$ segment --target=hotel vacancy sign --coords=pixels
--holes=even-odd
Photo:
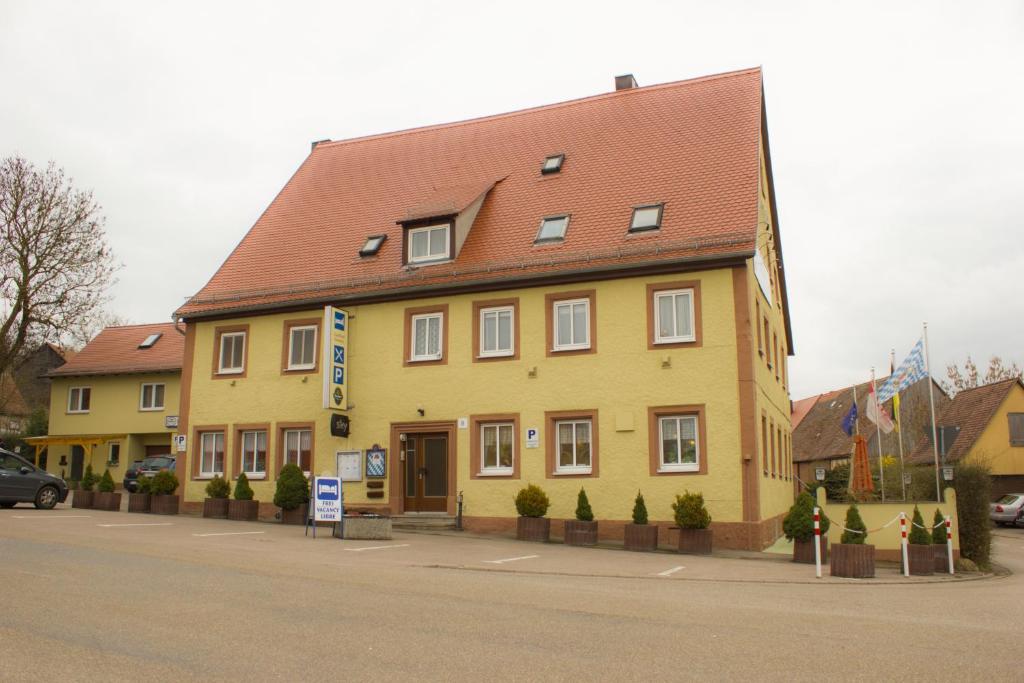
[[[348,348],[347,329],[350,318],[345,310],[326,305],[324,316],[325,341],[324,346],[324,393],[323,397],[325,409],[336,410],[348,410]]]
[[[340,477],[327,477],[317,476],[314,480],[314,521],[339,522],[342,517],[342,486]]]

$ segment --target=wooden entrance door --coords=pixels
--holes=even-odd
[[[404,509],[408,512],[426,512],[430,511],[443,512],[447,510],[448,448],[448,437],[444,434],[407,434],[406,439],[402,446],[404,450]]]
[[[80,481],[83,476],[84,457],[85,453],[83,447],[78,445],[73,445],[71,449],[70,479],[76,481]]]

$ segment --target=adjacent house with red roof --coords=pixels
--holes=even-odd
[[[517,525],[513,497],[525,484],[539,484],[551,497],[550,517],[571,519],[580,487],[586,488],[604,537],[620,538],[638,489],[644,493],[652,519],[669,528],[676,493],[703,491],[720,546],[760,549],[774,540],[793,497],[787,359],[793,348],[760,68],[640,88],[631,76],[619,77],[612,93],[477,119],[313,145],[310,154],[205,286],[175,313],[186,329],[179,429],[189,445],[178,461],[186,509],[199,509],[208,479],[245,473],[269,517],[276,475],[287,462],[310,474],[343,473],[346,504],[408,520],[424,512],[451,518],[461,491],[466,529],[509,532]]]

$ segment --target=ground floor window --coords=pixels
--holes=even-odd
[[[660,459],[660,469],[668,471],[697,471],[699,467],[699,448],[697,432],[697,417],[692,415],[671,415],[659,417]]]
[[[283,431],[284,451],[284,464],[297,464],[302,471],[308,475],[311,471],[312,451],[312,429],[288,429]]]
[[[200,476],[206,476],[223,475],[224,469],[224,432],[207,432],[200,435],[201,448],[200,457]]]
[[[249,476],[266,476],[267,436],[266,431],[261,430],[243,431],[241,435],[241,470]]]
[[[481,448],[481,472],[487,474],[502,474],[513,473],[513,459],[514,425],[510,423],[484,424],[480,427]]]
[[[590,420],[565,420],[555,422],[557,438],[557,450],[558,456],[556,471],[562,473],[591,473],[591,463],[592,425]]]
[[[109,444],[108,459],[108,464],[114,466],[118,465],[120,461],[120,450],[121,446],[119,442],[113,442]]]

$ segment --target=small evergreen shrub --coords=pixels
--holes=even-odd
[[[67,480],[68,489],[73,491],[80,489],[80,480]]]
[[[908,537],[909,544],[918,545],[931,545],[931,536],[926,528],[920,528],[924,526],[924,522],[918,506],[915,505],[912,518],[912,522]]]
[[[137,480],[137,493],[144,494],[152,494],[152,479],[148,477],[139,477]]]
[[[150,493],[153,495],[173,495],[179,486],[179,482],[175,475],[168,470],[161,470],[150,479]]]
[[[648,515],[644,499],[639,490],[635,501],[632,513],[632,520],[634,524],[640,525],[644,525],[648,524]]]
[[[230,483],[221,476],[217,475],[207,484],[205,489],[207,497],[214,499],[225,499],[229,498],[231,490]]]
[[[96,485],[97,479],[92,470],[91,464],[87,464],[84,473],[83,477],[80,482],[80,487],[82,491],[92,491],[94,486]]]
[[[790,540],[808,541],[814,538],[813,510],[817,503],[811,495],[805,492],[800,494],[783,520],[783,528],[786,538]],[[820,530],[822,535],[826,534],[830,527],[830,522],[823,512],[820,516]]]
[[[108,493],[113,492],[115,487],[113,479],[108,468],[104,473],[100,479],[97,487],[99,492]]]
[[[584,489],[581,487],[578,496],[578,501],[575,513],[576,519],[579,521],[593,521],[594,517],[590,504]]]
[[[683,495],[676,495],[676,501],[672,505],[677,526],[683,529],[705,529],[710,525],[711,517],[705,507],[702,493],[692,493],[685,491]]]
[[[517,511],[520,516],[540,518],[544,516],[549,508],[550,502],[545,492],[538,486],[531,484],[519,491],[514,500]]]
[[[936,508],[933,520],[933,528],[931,534],[932,540],[932,544],[937,545],[946,545],[947,541],[946,535],[945,518],[940,509]]]
[[[844,529],[840,542],[843,544],[864,544],[867,536],[867,530],[855,503],[848,508],[845,520]],[[862,533],[853,533],[857,531]]]
[[[991,497],[991,474],[988,464],[975,462],[956,465],[953,484],[956,494],[958,533],[959,545],[962,556],[974,562],[981,570],[986,571],[990,568],[991,536],[991,523],[988,516]]]
[[[294,510],[309,501],[310,494],[309,483],[302,471],[295,463],[289,463],[282,468],[278,477],[273,503],[284,510]]]
[[[254,496],[254,493],[249,484],[246,474],[243,472],[239,474],[235,487],[234,496],[235,500],[244,501],[253,500]]]

